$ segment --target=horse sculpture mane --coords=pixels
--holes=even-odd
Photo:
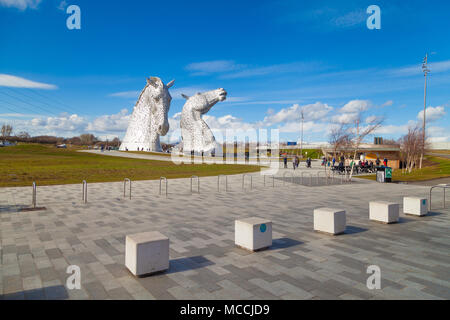
[[[157,77],[152,77],[147,79],[147,83],[141,92],[133,110],[127,131],[119,150],[142,151],[152,151],[161,152],[160,135],[165,136],[169,129],[168,116],[171,100],[170,94],[168,90],[173,84],[173,80],[166,85]]]
[[[218,102],[226,99],[227,92],[224,89],[220,88],[219,89],[197,94],[190,97],[183,95],[182,96],[187,99],[182,111],[180,124],[182,136],[183,152],[211,152],[216,146],[215,138],[211,130],[201,116],[206,113]]]

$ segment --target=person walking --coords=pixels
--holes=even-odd
[[[283,159],[284,163],[284,168],[287,168],[287,155],[285,154]]]
[[[293,170],[297,169],[296,168],[296,157],[293,157],[292,160]]]

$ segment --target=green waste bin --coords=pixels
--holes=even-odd
[[[385,182],[392,182],[392,168],[390,167],[385,167]]]

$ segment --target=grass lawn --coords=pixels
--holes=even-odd
[[[421,169],[414,170],[410,173],[403,174],[402,170],[398,169],[393,171],[393,175],[392,177],[393,181],[422,181],[435,179],[440,178],[450,177],[450,159],[443,158],[441,157],[425,156],[426,162],[426,166]],[[366,176],[358,176],[358,178],[363,178],[372,180],[376,180],[376,175],[368,175]]]
[[[193,175],[202,176],[211,176],[221,174],[236,174],[259,171],[261,167],[249,165],[195,164],[187,164],[177,165],[168,161],[159,161],[106,156],[88,153],[78,152],[74,149],[58,149],[54,146],[35,144],[20,144],[16,146],[0,148],[0,187],[21,186],[30,186],[34,180],[39,185],[51,185],[80,183],[84,180],[91,182],[103,182],[122,181],[125,177],[134,180],[145,180],[158,179],[164,175],[167,179],[189,177]]]

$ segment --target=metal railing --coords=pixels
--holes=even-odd
[[[129,178],[125,178],[124,180],[123,191],[123,196],[125,199],[126,195],[126,183],[129,182],[129,198],[131,201],[132,193],[132,184],[130,179]]]
[[[200,180],[198,176],[194,175],[192,177],[191,175],[190,182],[190,190],[192,195],[193,193],[193,179],[197,178],[197,193],[200,194]]]
[[[32,203],[33,209],[36,209],[37,195],[37,189],[36,182],[33,182],[32,185]]]
[[[309,185],[312,186],[312,181],[313,175],[310,173],[306,172],[302,172],[301,177],[301,184],[303,184],[304,176],[304,174],[308,174],[310,178],[310,182]]]
[[[323,173],[324,175],[325,180],[326,178],[326,183],[328,186],[328,180],[329,178],[326,172],[322,171],[318,171],[317,174],[317,185],[319,185],[320,178],[320,174]]]
[[[248,176],[250,177],[250,190],[252,190],[252,175],[247,174],[243,174],[242,179],[242,190],[245,190],[245,177]]]
[[[228,187],[227,176],[225,175],[218,175],[217,190],[219,193],[220,191],[220,179],[221,177],[225,177],[225,191],[228,192]]]
[[[159,191],[159,195],[162,195],[162,181],[166,182],[165,183],[165,195],[167,199],[168,195],[168,182],[166,177],[160,177]]]
[[[274,189],[275,184],[274,186],[275,176],[273,175],[263,175],[264,177],[264,186],[266,186],[266,177],[272,177],[272,186]]]
[[[291,175],[291,183],[295,182],[294,181],[294,174],[293,174],[289,172],[284,172],[283,177],[283,187],[285,184],[286,180],[286,176],[287,174]]]
[[[87,188],[88,188],[86,180],[83,180],[82,183],[82,201],[85,203],[87,203],[87,192],[88,194]]]
[[[431,212],[432,206],[432,190],[435,188],[442,188],[443,190],[443,207],[445,210],[446,206],[445,195],[446,191],[444,190],[449,189],[450,189],[450,184],[439,184],[441,185],[436,185],[431,187],[430,190],[430,198],[429,209]]]

